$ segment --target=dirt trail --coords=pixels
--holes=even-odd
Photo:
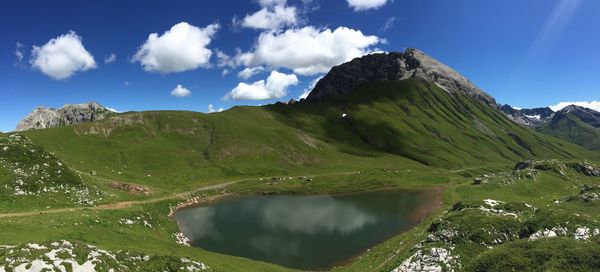
[[[154,203],[167,200],[178,199],[185,199],[190,198],[193,194],[198,192],[223,188],[236,183],[260,179],[255,177],[256,178],[247,178],[211,185],[200,187],[188,192],[174,193],[169,195],[139,200],[124,201],[113,203],[89,207],[78,207],[68,208],[50,209],[38,211],[32,211],[9,213],[0,213],[0,218],[22,217],[40,215],[89,210],[113,210],[124,209],[136,205],[140,205]],[[330,173],[306,176],[312,178],[325,176],[348,175],[357,174],[361,172],[354,171],[348,172]],[[301,176],[293,176],[297,178]]]

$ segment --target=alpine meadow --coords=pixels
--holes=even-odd
[[[0,137],[0,271],[111,271],[384,271],[388,272],[497,271],[600,271],[600,123],[598,34],[600,4],[590,0],[515,1],[467,1],[463,4],[440,1],[334,0],[258,1],[180,2],[26,1],[0,4],[3,40],[10,45],[0,45],[1,132]],[[198,105],[209,105],[203,113]]]

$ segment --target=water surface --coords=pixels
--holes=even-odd
[[[431,194],[426,192],[384,191],[348,195],[286,196],[249,196],[222,200],[207,206],[181,210],[175,213],[175,217],[184,235],[191,239],[193,246],[216,252],[279,264],[296,269],[324,269],[346,261],[366,249],[415,226],[434,200]]]

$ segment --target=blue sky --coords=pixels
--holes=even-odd
[[[22,117],[38,105],[58,107],[64,104],[94,101],[121,111],[161,109],[177,109],[207,112],[209,104],[216,110],[237,105],[256,105],[296,99],[331,66],[361,54],[374,51],[400,51],[407,47],[416,47],[460,72],[496,98],[498,102],[521,107],[547,106],[566,101],[599,101],[600,87],[600,0],[468,0],[458,1],[436,0],[335,0],[177,1],[41,1],[1,1],[0,11],[0,131],[11,131]],[[247,67],[257,72],[247,79],[237,74]],[[150,33],[157,33],[153,39],[149,39]],[[115,61],[108,61],[113,53]]]

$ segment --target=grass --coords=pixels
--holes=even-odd
[[[501,113],[465,96],[449,94],[420,80],[367,84],[362,90],[321,103],[278,104],[261,107],[237,107],[221,113],[207,114],[178,111],[132,112],[118,115],[99,122],[22,132],[32,142],[26,147],[36,149],[55,165],[61,162],[67,167],[59,177],[53,168],[51,179],[58,184],[78,184],[99,191],[93,205],[131,201],[140,201],[117,209],[82,208],[82,204],[67,201],[61,196],[43,193],[35,197],[0,197],[0,209],[5,212],[36,211],[26,216],[0,217],[0,244],[14,244],[65,239],[99,246],[113,251],[126,250],[162,256],[184,256],[204,262],[215,271],[288,271],[284,267],[177,245],[173,236],[179,228],[167,215],[172,206],[192,195],[249,194],[329,194],[391,189],[445,188],[443,209],[434,211],[415,228],[374,247],[334,271],[390,271],[418,251],[415,245],[422,244],[424,250],[434,247],[449,248],[445,241],[424,242],[429,235],[440,235],[441,231],[450,228],[465,234],[453,242],[463,269],[485,269],[493,260],[502,261],[504,269],[522,263],[567,267],[573,262],[541,262],[525,248],[529,246],[552,253],[553,242],[528,242],[518,235],[525,229],[530,234],[543,228],[561,224],[568,220],[593,227],[600,214],[595,201],[564,201],[557,205],[554,201],[579,194],[584,185],[598,185],[598,178],[585,176],[571,168],[562,176],[554,168],[511,171],[516,163],[528,159],[559,159],[559,163],[584,160],[600,161],[600,154],[515,124]],[[28,163],[36,158],[19,153],[0,153],[4,159],[0,168],[0,182],[6,185],[15,180],[13,163]],[[501,200],[503,209],[518,212],[519,219],[482,214],[485,199]],[[150,195],[137,194],[113,188],[109,184],[115,181],[149,187]],[[569,240],[569,246],[576,252],[586,250],[595,238],[587,242]],[[524,248],[514,260],[504,257],[512,243]],[[498,244],[493,243],[499,229],[512,238]],[[198,188],[235,181],[225,187],[195,192]],[[42,210],[67,207],[77,208],[48,214]],[[483,185],[471,185],[474,177],[485,177]],[[121,219],[133,219],[134,225],[122,224]],[[153,227],[141,225],[142,220],[148,221]],[[16,134],[0,135],[4,139]],[[535,206],[535,212],[525,204]],[[272,177],[284,179],[273,182]]]
[[[592,126],[584,122],[576,116],[571,113],[565,113],[559,112],[560,116],[555,116],[552,121],[545,124],[538,128],[537,129],[539,132],[572,142],[592,150],[600,151],[600,129]]]

